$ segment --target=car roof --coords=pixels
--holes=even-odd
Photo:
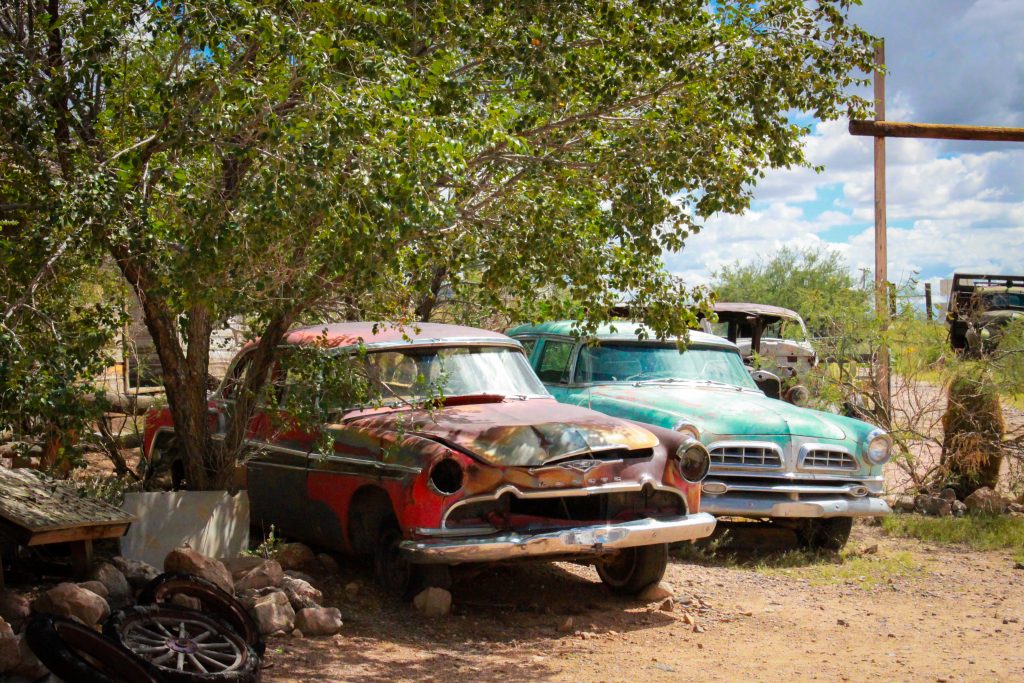
[[[411,323],[397,327],[395,323],[366,321],[362,322],[349,322],[314,325],[292,329],[286,334],[284,343],[288,345],[320,344],[332,348],[354,347],[361,343],[368,347],[397,346],[420,344],[459,343],[493,343],[518,346],[518,342],[501,333],[464,326],[433,323]]]
[[[716,313],[744,313],[767,316],[773,316],[783,318],[791,318],[796,319],[800,318],[799,314],[791,309],[765,304],[734,302],[718,302],[714,304],[714,309]]]
[[[657,341],[657,335],[647,326],[642,323],[619,320],[599,325],[593,336],[600,340],[638,341],[637,331],[641,330],[646,331],[650,341]],[[578,337],[578,333],[574,328],[577,322],[570,320],[550,321],[534,325],[529,324],[521,325],[507,331],[509,336],[526,335],[544,335]],[[708,345],[719,346],[736,349],[736,345],[724,338],[699,331],[691,330],[689,334],[690,345]]]

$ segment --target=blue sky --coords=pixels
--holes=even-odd
[[[936,281],[956,270],[1024,271],[1024,143],[987,143],[889,139],[887,143],[889,254],[889,280],[904,281],[916,272],[922,280]],[[853,21],[886,40],[887,74],[887,118],[892,120],[1024,127],[1024,0],[864,0],[864,5],[853,10]],[[746,262],[769,256],[781,247],[819,244],[841,251],[854,271],[873,266],[872,140],[848,135],[846,121],[814,122],[806,142],[809,161],[826,167],[819,175],[808,169],[772,170],[755,190],[755,201],[743,216],[715,216],[706,223],[706,230],[691,238],[682,252],[666,256],[666,264],[693,284],[705,283],[715,269],[737,260]]]

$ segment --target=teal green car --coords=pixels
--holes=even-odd
[[[702,486],[701,510],[717,516],[761,519],[792,527],[806,547],[838,549],[846,543],[855,517],[880,516],[891,512],[883,498],[883,467],[890,457],[891,439],[883,430],[859,420],[805,408],[767,397],[755,384],[735,344],[710,334],[691,332],[689,346],[681,353],[673,341],[640,340],[637,333],[644,326],[626,321],[604,326],[597,331],[595,344],[574,337],[571,321],[516,327],[507,333],[522,343],[538,376],[556,399],[631,420],[691,434],[709,448],[712,467]]]

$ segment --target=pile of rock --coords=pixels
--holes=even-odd
[[[96,627],[110,615],[111,611],[134,604],[136,592],[159,573],[157,569],[147,564],[115,556],[111,562],[101,562],[93,566],[86,580],[78,583],[64,582],[50,588],[31,601],[25,596],[10,590],[0,591],[0,677],[7,675],[14,681],[20,677],[31,681],[47,673],[45,668],[30,650],[23,638],[23,628],[31,613],[46,614],[72,619],[91,627]]]
[[[337,562],[327,554],[317,555],[302,543],[289,543],[281,547],[273,558],[242,556],[221,561],[204,558],[215,567],[207,571],[221,573],[231,585],[229,590],[247,607],[264,635],[327,636],[337,634],[343,625],[340,609],[321,606],[323,593],[313,585],[311,576],[303,571],[319,569],[331,573],[337,571]]]
[[[1024,516],[1024,496],[1017,502],[988,487],[981,487],[961,501],[957,499],[955,491],[951,488],[946,488],[936,493],[922,493],[915,496],[898,496],[891,501],[892,508],[899,512],[918,513],[926,515],[942,517],[951,515],[958,517],[968,513],[999,514],[1008,514],[1014,516]]]

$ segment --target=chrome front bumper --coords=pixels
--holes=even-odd
[[[703,512],[661,520],[647,519],[603,525],[586,526],[534,534],[503,533],[495,536],[462,538],[434,538],[402,541],[400,548],[409,561],[422,564],[454,564],[468,562],[485,562],[549,556],[596,555],[624,548],[694,540],[708,536],[713,532],[716,522],[712,515]]]
[[[701,510],[717,516],[807,518],[850,517],[860,517],[883,516],[889,514],[891,510],[887,503],[880,498],[867,496],[856,498],[839,495],[801,495],[799,500],[788,500],[773,496],[738,493],[726,493],[718,495],[703,495],[701,499]]]

